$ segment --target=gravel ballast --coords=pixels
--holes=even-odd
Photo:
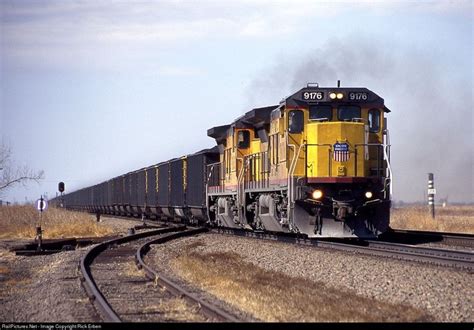
[[[473,322],[474,298],[474,287],[473,274],[457,270],[389,259],[362,255],[319,248],[314,248],[253,239],[215,234],[205,234],[198,237],[185,238],[162,245],[153,247],[153,264],[170,273],[175,271],[170,264],[191,247],[193,251],[202,254],[210,254],[220,252],[236,253],[245,261],[269,271],[278,272],[297,278],[302,278],[317,282],[323,282],[329,287],[352,291],[355,294],[382,302],[404,304],[423,310],[435,321],[446,322]]]
[[[78,266],[78,262],[88,248],[82,248],[75,251],[62,252],[57,254],[30,257],[18,256],[13,257],[8,255],[13,253],[4,250],[0,251],[2,259],[8,260],[9,271],[1,284],[0,295],[2,308],[0,310],[0,321],[5,322],[97,322],[99,319],[80,284]]]

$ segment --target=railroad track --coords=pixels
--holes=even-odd
[[[175,238],[185,236],[177,234],[160,237],[144,244],[137,250],[136,257],[138,267],[144,270],[147,277],[164,287],[165,287],[175,295],[181,295],[190,302],[200,305],[201,310],[207,317],[224,321],[237,322],[240,320],[224,310],[203,300],[197,295],[189,292],[181,286],[175,283],[163,274],[161,274],[149,266],[143,261],[143,257],[149,252],[151,244],[161,244]],[[189,231],[190,234],[206,232],[208,230],[204,228],[198,228]],[[182,232],[182,234],[186,234],[188,232]]]
[[[220,229],[212,229],[213,232],[264,239],[283,242],[300,244],[309,246],[322,247],[351,252],[356,252],[368,255],[382,256],[402,260],[420,262],[433,265],[450,267],[470,271],[474,271],[474,252],[470,251],[445,249],[438,247],[414,246],[414,244],[435,243],[442,243],[448,245],[454,245],[462,247],[474,248],[474,235],[454,233],[433,232],[406,230],[392,230],[380,236],[380,240],[367,240],[321,239],[309,239],[305,237],[289,234],[279,234],[232,229],[218,228]],[[151,221],[147,224],[155,223]]]
[[[432,243],[439,243],[456,246],[474,248],[474,235],[472,234],[453,233],[445,232],[417,231],[412,230],[391,229],[379,237],[379,240],[395,243],[415,244]],[[117,218],[129,220],[152,227],[158,224],[176,224],[175,222],[146,218],[144,223],[142,218],[119,215],[114,215],[104,214],[103,217]],[[138,227],[144,228],[139,225]]]
[[[309,239],[305,237],[287,234],[274,234],[262,232],[254,232],[235,229],[222,229],[212,229],[212,232],[223,234],[240,236],[252,238],[298,244],[307,246],[327,248],[349,252],[354,252],[368,255],[386,257],[401,260],[419,262],[432,265],[450,267],[471,272],[474,272],[474,252],[468,251],[460,251],[429,247],[422,247],[405,244],[379,241],[361,241],[359,240],[345,241],[341,239],[334,240],[328,239]]]
[[[81,282],[86,292],[104,322],[136,321],[165,320],[173,320],[166,316],[160,309],[164,306],[171,306],[175,297],[184,298],[193,304],[188,306],[192,313],[200,314],[198,320],[238,321],[239,320],[218,307],[201,299],[173,282],[144,263],[143,258],[153,244],[160,244],[180,237],[191,236],[208,230],[204,228],[190,229],[180,225],[176,226],[149,230],[101,243],[95,246],[81,259],[80,268],[82,275]],[[146,276],[154,281],[152,283],[141,274],[129,275],[131,263],[136,272],[138,272],[137,266],[145,271]]]
[[[434,243],[440,243],[448,245],[462,246],[463,247],[474,248],[474,235],[470,234],[438,232],[407,230],[393,229],[381,235],[380,238],[385,241],[411,244]]]

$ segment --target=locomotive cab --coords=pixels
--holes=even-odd
[[[297,142],[299,146],[295,161],[293,178],[288,183],[294,187],[289,193],[294,195],[295,202],[293,218],[295,226],[307,233],[313,226],[314,236],[339,236],[342,231],[348,236],[368,237],[375,236],[387,230],[390,204],[390,181],[389,152],[385,132],[382,128],[384,111],[390,112],[383,104],[383,100],[366,89],[336,89],[319,91],[321,99],[315,102],[301,102],[297,97],[304,98],[312,93],[307,90],[300,91],[299,95],[294,95],[292,100],[297,106],[288,110],[288,125],[289,139]],[[296,112],[300,112],[305,124],[303,132],[295,137],[291,132],[292,122]]]

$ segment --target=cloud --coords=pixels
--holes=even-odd
[[[0,7],[2,60],[5,67],[34,68],[43,67],[74,67],[78,66],[110,69],[114,70],[125,63],[138,59],[142,53],[154,54],[158,56],[170,50],[189,47],[194,44],[217,40],[252,41],[281,39],[299,35],[312,26],[319,19],[325,20],[347,13],[353,14],[358,8],[361,12],[374,11],[388,15],[392,10],[401,8],[416,11],[472,12],[472,2],[466,1],[449,2],[445,1],[414,2],[408,1],[367,1],[357,2],[337,1],[329,3],[325,1],[228,1],[221,2],[209,1],[161,1],[155,2],[131,1],[19,1],[5,0],[0,2]]]
[[[200,69],[188,67],[183,67],[165,66],[161,66],[163,67],[159,67],[157,71],[159,75],[168,76],[192,76],[203,75],[204,71]]]

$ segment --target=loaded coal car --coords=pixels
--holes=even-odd
[[[168,166],[169,173],[168,180],[168,199],[169,197],[168,209],[170,213],[174,218],[181,219],[187,219],[186,208],[186,200],[185,196],[186,182],[186,157],[183,157],[175,159],[169,161]]]
[[[113,204],[114,184],[113,180],[108,180],[106,186],[107,191],[106,210],[106,214],[113,214],[114,210],[113,208]]]
[[[187,156],[186,161],[186,165],[185,176],[186,180],[185,185],[185,201],[187,218],[194,223],[203,223],[208,221],[207,202],[207,197],[206,192],[210,173],[207,170],[211,164],[214,164],[219,161],[219,156],[218,147],[214,147],[214,148],[202,150]]]
[[[128,192],[127,197],[128,197],[127,202],[128,215],[131,216],[136,217],[141,214],[141,210],[139,205],[138,196],[138,192],[139,188],[138,184],[139,180],[139,174],[140,170],[132,172],[127,174],[127,178],[128,184],[126,190]],[[144,189],[143,184],[140,188]]]
[[[122,207],[123,203],[123,176],[118,176],[111,180],[112,182],[113,197],[112,200],[112,210],[114,215],[122,215],[124,211]]]
[[[163,214],[160,207],[158,205],[158,170],[159,164],[155,164],[145,169],[146,179],[146,200],[145,213],[147,217],[152,217],[156,219],[160,219]]]
[[[206,170],[208,165],[217,161],[219,154],[216,148],[202,150],[193,154],[173,159],[157,165],[158,181],[156,193],[158,206],[162,218],[171,219],[178,221],[197,223],[202,223],[207,221],[206,195],[206,185],[208,177]]]
[[[169,161],[158,164],[158,183],[157,198],[157,202],[162,214],[162,219],[170,219],[174,218],[174,214],[172,208],[170,208],[170,195],[169,191],[170,187],[169,188],[170,176],[170,161]]]
[[[135,204],[133,204],[134,208],[134,212],[136,213],[136,216],[141,216],[142,214],[146,214],[147,196],[146,169],[142,168],[136,172],[136,197],[134,198]]]
[[[131,194],[131,182],[130,173],[128,173],[123,176],[123,187],[122,208],[123,212],[122,215],[127,216],[131,216],[132,214],[130,206]]]

